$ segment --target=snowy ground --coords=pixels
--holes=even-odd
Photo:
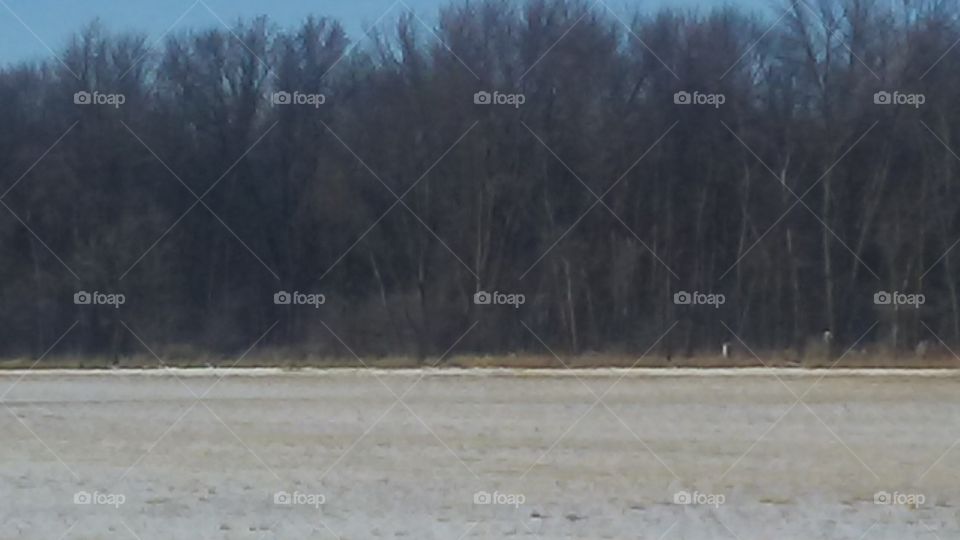
[[[266,370],[255,372],[0,373],[0,539],[51,539],[424,539],[535,538],[630,539],[960,539],[960,376],[942,372],[767,373],[578,371],[559,375],[504,371],[469,373],[354,371],[287,373]],[[895,504],[875,504],[876,493],[887,492]],[[699,504],[675,504],[685,490]]]

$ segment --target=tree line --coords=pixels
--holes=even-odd
[[[960,84],[960,6],[937,0],[787,0],[763,16],[729,7],[705,13],[669,10],[625,16],[600,3],[568,0],[456,2],[428,20],[398,7],[366,35],[350,37],[337,21],[318,16],[291,30],[261,18],[227,27],[173,31],[159,42],[135,33],[113,33],[92,22],[47,61],[11,65],[0,70],[0,299],[0,354],[39,356],[51,346],[79,354],[131,354],[148,344],[157,350],[242,351],[266,332],[263,345],[329,353],[441,355],[450,347],[485,353],[536,351],[642,351],[651,345],[672,355],[712,351],[733,335],[758,349],[801,349],[827,328],[840,344],[877,344],[905,350],[923,341],[960,343],[960,248],[960,111],[956,97]]]

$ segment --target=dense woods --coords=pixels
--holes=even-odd
[[[289,30],[262,19],[208,29],[176,30],[162,38],[116,33],[93,22],[45,63],[8,66],[0,74],[0,353],[41,355],[76,323],[57,346],[59,353],[116,354],[161,350],[243,351],[266,332],[261,345],[332,354],[385,354],[440,355],[459,339],[458,350],[495,353],[543,350],[540,338],[557,352],[642,351],[652,345],[676,355],[715,349],[733,333],[757,349],[797,349],[829,327],[839,346],[860,343],[911,350],[921,341],[960,343],[960,156],[960,8],[951,2],[856,0],[784,2],[766,17],[730,9],[704,13],[668,11],[626,17],[601,3],[555,0],[458,2],[432,18],[396,7],[364,36],[348,36],[337,22],[320,16]],[[683,291],[723,298],[722,304],[682,305],[674,296]]]

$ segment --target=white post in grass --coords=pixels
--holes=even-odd
[[[832,344],[834,336],[829,328],[825,328],[822,334],[822,341],[824,346],[824,350],[827,358],[832,360],[834,355],[833,345]]]

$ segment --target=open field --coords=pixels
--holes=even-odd
[[[695,371],[378,371],[182,370],[143,372],[121,370],[110,372],[5,372],[0,375],[0,434],[0,539],[259,539],[478,538],[851,539],[959,538],[960,518],[960,375],[953,372]],[[702,504],[675,504],[675,496],[684,490]],[[875,504],[877,492],[888,492],[897,504]],[[95,504],[74,504],[86,492]]]
[[[105,356],[48,356],[39,361],[29,357],[0,359],[0,370],[87,369],[153,369],[169,367],[196,368],[264,368],[307,369],[356,368],[415,369],[425,367],[466,368],[563,369],[614,368],[726,368],[763,367],[844,368],[955,369],[960,369],[960,360],[948,351],[922,356],[904,352],[897,354],[868,352],[851,350],[835,358],[815,355],[806,356],[784,351],[756,351],[758,357],[744,350],[728,358],[717,355],[673,356],[669,358],[655,354],[636,355],[604,353],[584,354],[561,357],[544,354],[477,355],[452,355],[441,359],[406,356],[370,356],[362,358],[351,356],[328,356],[282,350],[257,352],[240,357],[207,355],[193,350],[184,353],[160,351],[160,358],[148,354],[128,355],[115,359]]]

